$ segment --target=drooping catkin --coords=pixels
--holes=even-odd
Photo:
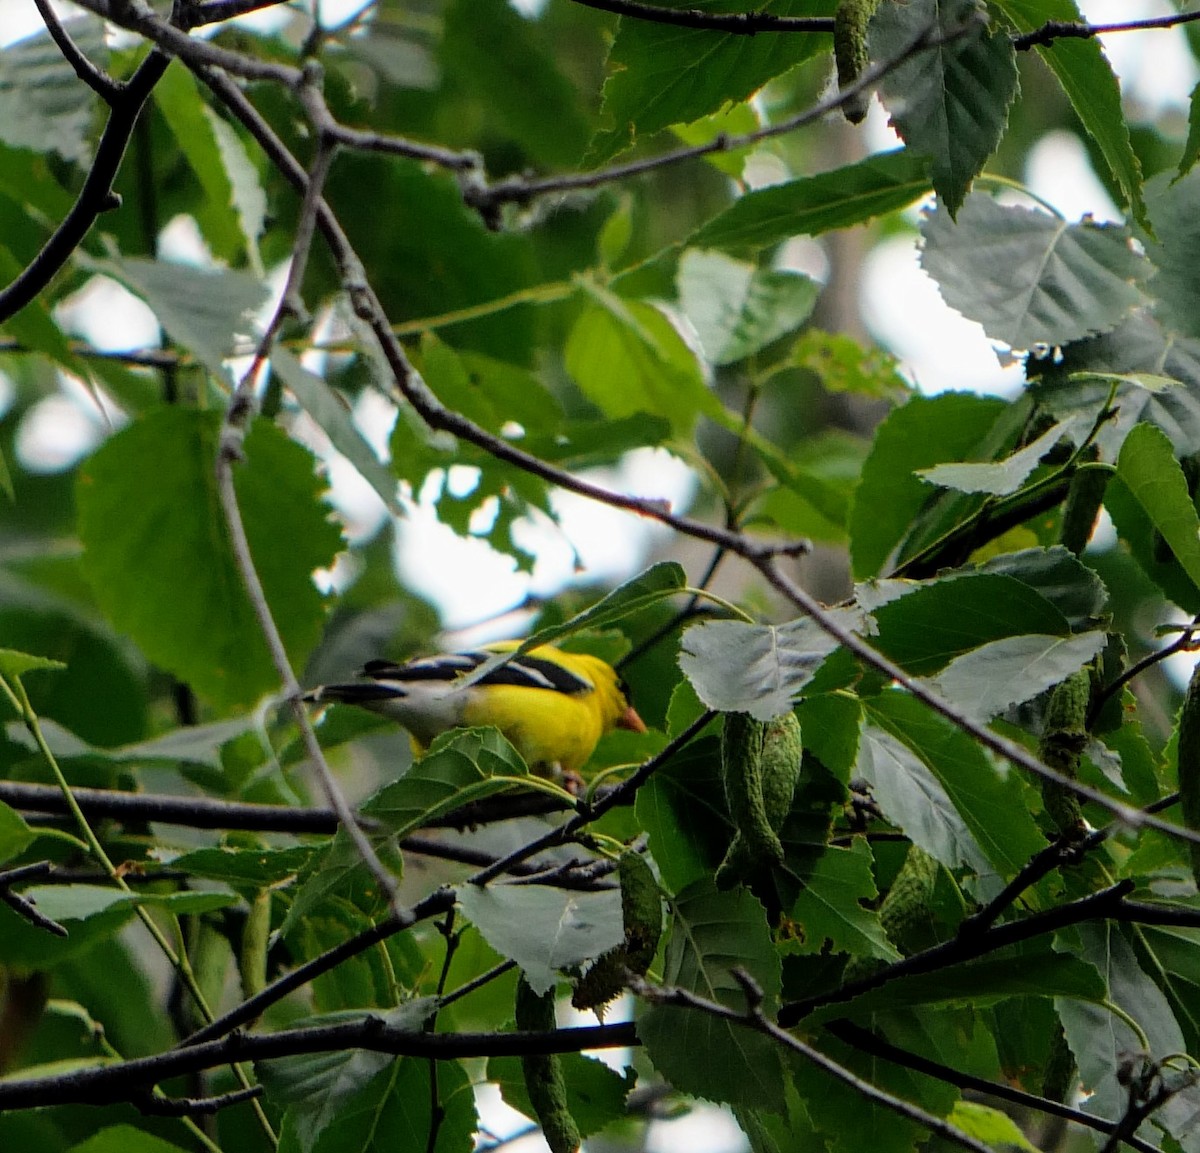
[[[726,800],[736,833],[716,876],[716,885],[724,890],[755,879],[772,865],[782,863],[785,853],[778,834],[789,812],[800,773],[803,749],[799,722],[792,712],[765,723],[743,713],[726,713],[722,742],[722,775]]]
[[[855,83],[869,64],[867,37],[870,21],[881,0],[839,0],[834,17],[834,50],[839,88],[845,89]],[[866,117],[870,101],[870,91],[863,91],[849,98],[841,105],[844,117],[852,124],[858,124]]]
[[[880,921],[889,939],[901,954],[906,956],[920,948],[920,932],[928,927],[931,917],[931,904],[940,866],[936,859],[912,843],[898,873],[879,907]],[[867,976],[884,964],[880,959],[855,956],[848,963],[843,975],[843,981],[856,980]]]
[[[1077,777],[1080,759],[1088,740],[1087,721],[1093,681],[1091,665],[1073,674],[1055,687],[1050,697],[1043,723],[1043,729],[1039,744],[1039,757],[1047,765],[1072,781]],[[1079,798],[1071,789],[1054,782],[1044,781],[1042,785],[1043,805],[1059,833],[1068,837],[1077,837],[1083,832],[1084,824]]]
[[[552,1054],[529,1054],[521,1057],[521,1064],[528,1096],[551,1153],[578,1153],[582,1138],[568,1106],[567,1090],[559,1056]],[[515,1001],[515,1017],[518,1030],[534,1032],[550,1032],[556,1028],[554,990],[550,990],[544,995],[537,994],[522,977],[518,980]]]
[[[599,957],[577,982],[572,997],[574,1008],[599,1010],[627,987],[629,973],[644,976],[652,962],[662,933],[662,900],[654,875],[644,857],[633,849],[627,849],[620,857],[618,868],[621,890],[624,939],[622,943]]]

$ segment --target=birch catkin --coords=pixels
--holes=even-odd
[[[567,1091],[559,1056],[552,1054],[533,1054],[520,1057],[528,1096],[551,1153],[577,1153],[581,1143],[581,1135],[568,1107]],[[523,976],[517,982],[515,1014],[517,1028],[522,1031],[545,1033],[556,1029],[554,989],[540,996],[528,984]]]

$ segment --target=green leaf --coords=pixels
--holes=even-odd
[[[97,96],[80,80],[49,34],[44,30],[0,50],[0,140],[13,147],[44,153],[53,151],[66,160],[83,165],[90,160]],[[99,68],[106,67],[108,59],[104,22],[92,15],[69,22],[69,34],[86,57]]]
[[[847,393],[898,403],[908,398],[912,388],[899,373],[897,360],[884,350],[874,346],[865,348],[850,336],[809,328],[803,332],[789,351],[786,366],[811,372],[818,379],[825,390],[837,393]]]
[[[68,667],[64,662],[11,649],[0,649],[0,676],[20,679],[28,672],[36,670],[60,670]]]
[[[0,802],[0,864],[11,860],[20,854],[36,839],[38,834],[29,826],[17,811],[6,804]]]
[[[1165,434],[1149,424],[1140,424],[1131,431],[1122,447],[1115,474],[1106,491],[1105,503],[1115,523],[1119,536],[1128,544],[1136,560],[1166,595],[1188,611],[1200,611],[1200,523],[1182,471]]]
[[[763,722],[786,713],[838,642],[807,617],[778,626],[758,625],[729,620],[710,621],[690,626],[683,634],[679,664],[705,706],[724,712],[746,712]],[[843,628],[861,630],[865,620],[857,609],[834,609],[826,610]]]
[[[331,1126],[343,1122],[344,1113],[373,1078],[397,1059],[390,1054],[358,1049],[344,1049],[300,1055],[256,1063],[256,1068],[271,1100],[289,1106],[297,1125],[298,1147],[306,1153],[311,1153],[323,1132]],[[418,1033],[436,1008],[435,998],[427,997],[406,1002],[386,1014],[366,1014],[355,1012],[328,1014],[294,1023],[296,1027],[329,1025],[376,1020],[388,1028]]]
[[[915,474],[918,469],[949,461],[960,461],[979,443],[1006,407],[1002,401],[964,393],[945,393],[933,398],[915,396],[888,415],[876,431],[874,444],[863,468],[850,521],[851,553],[855,577],[864,578],[884,571],[903,542],[915,516],[930,498],[930,490]]]
[[[347,400],[320,376],[307,370],[285,347],[276,342],[271,353],[271,366],[298,402],[327,435],[334,448],[344,456],[375,491],[393,515],[405,515],[397,498],[396,478],[389,467],[380,460],[354,422]]]
[[[906,207],[927,194],[930,189],[929,159],[904,149],[876,155],[843,168],[749,192],[693,234],[686,243],[695,248],[764,248],[796,236],[813,235],[851,226]]]
[[[856,773],[869,783],[874,798],[890,821],[899,827],[912,842],[951,869],[966,868],[980,878],[993,872],[985,855],[939,781],[920,757],[896,736],[868,720],[860,735]]]
[[[1115,922],[1085,923],[1059,936],[1059,946],[1093,965],[1108,984],[1108,999],[1140,1026],[1149,1042],[1149,1058],[1159,1058],[1188,1051],[1186,1041],[1164,993],[1142,968],[1136,954]],[[1103,1004],[1058,998],[1056,1004],[1070,1048],[1075,1056],[1081,1081],[1091,1091],[1083,1106],[1086,1111],[1105,1118],[1120,1118],[1127,1106],[1130,1094],[1121,1073],[1130,1054],[1143,1054],[1143,1042],[1116,1013]],[[1200,1088],[1193,1084],[1170,1099],[1153,1117],[1156,1124],[1181,1137],[1194,1134],[1194,1118],[1200,1102]]]
[[[1132,144],[1122,105],[1120,85],[1108,61],[1099,38],[1059,39],[1037,49],[1041,58],[1059,81],[1081,123],[1093,140],[1106,163],[1119,195],[1140,224],[1147,225],[1146,207],[1142,197],[1141,165]],[[992,6],[1006,16],[1019,32],[1033,32],[1048,21],[1078,24],[1084,19],[1074,0],[991,0]]]
[[[1009,109],[1018,89],[1015,50],[1005,30],[980,24],[975,31],[955,36],[968,22],[979,20],[981,12],[976,0],[912,0],[904,4],[885,4],[878,9],[870,25],[869,43],[871,59],[879,61],[895,59],[929,29],[948,39],[935,48],[917,53],[881,80],[881,99],[892,114],[891,123],[911,150],[931,156],[933,187],[952,218],[957,213],[971,184],[997,146],[1006,127]]]
[[[1011,1117],[997,1109],[978,1102],[959,1100],[955,1105],[948,1118],[949,1122],[970,1136],[993,1146],[1010,1146],[1023,1150],[1027,1153],[1039,1153],[1037,1146],[1033,1145]]]
[[[453,730],[440,735],[433,743],[428,752],[401,777],[385,786],[360,805],[362,813],[385,826],[394,836],[402,837],[428,824],[470,800],[479,799],[511,787],[511,778],[528,776],[528,770],[518,753],[495,728]]]
[[[266,301],[267,286],[257,278],[244,272],[225,269],[212,269],[133,258],[123,258],[115,261],[87,262],[92,270],[112,276],[144,300],[170,338],[192,353],[216,376],[228,380],[229,374],[224,362],[234,351],[236,335],[252,333],[254,324],[246,317]]]
[[[472,1088],[464,1068],[456,1061],[437,1062],[436,1082],[431,1085],[431,1063],[415,1060],[394,1060],[342,1103],[334,1120],[314,1136],[309,1130],[309,1119],[302,1104],[288,1109],[280,1135],[279,1153],[393,1153],[397,1149],[429,1150],[430,1135],[436,1130],[437,1138],[430,1153],[471,1153],[479,1124]],[[433,1090],[436,1086],[439,1116],[436,1123],[432,1115]]]
[[[236,214],[232,211],[233,187],[226,169],[214,126],[218,121],[212,117],[201,96],[199,84],[186,69],[169,68],[153,89],[153,97],[203,194],[203,207],[196,217],[205,238],[218,256],[232,262],[241,256],[244,238]]]
[[[771,1014],[780,990],[780,965],[761,904],[745,889],[717,893],[710,879],[688,887],[675,898],[663,973],[664,985],[682,988],[740,1011],[745,1009],[745,992],[730,970],[741,966],[765,993],[765,1011]],[[785,1083],[776,1043],[751,1029],[696,1010],[653,1004],[638,1016],[638,1032],[656,1069],[679,1091],[713,1100],[782,1112],[785,1106]]]
[[[1009,495],[1020,489],[1042,459],[1064,438],[1075,442],[1090,429],[1092,422],[1081,413],[1057,423],[1031,443],[999,462],[939,464],[927,469],[916,470],[916,475],[932,484],[969,493],[985,493],[997,496]]]
[[[496,951],[520,965],[531,988],[540,995],[555,987],[559,971],[593,960],[625,939],[619,890],[573,891],[540,886],[491,885],[483,887],[465,883],[455,890],[463,912]]]
[[[635,815],[639,826],[648,833],[651,853],[669,892],[678,893],[692,883],[712,874],[723,859],[733,833],[732,827],[726,815],[726,805],[720,771],[720,751],[716,741],[710,738],[695,742],[655,773],[637,793]]]
[[[1189,98],[1188,133],[1183,152],[1177,169],[1178,177],[1183,177],[1191,171],[1200,155],[1200,83],[1192,91]]]
[[[1064,547],[1056,546],[1048,549],[1026,549],[994,557],[975,568],[974,572],[1012,577],[1032,588],[1053,605],[1066,619],[1072,632],[1088,631],[1104,621],[1108,602],[1108,591],[1097,573]]]
[[[224,707],[251,703],[279,683],[234,562],[217,496],[214,469],[221,416],[176,408],[154,411],[115,435],[80,467],[76,493],[84,571],[113,625],[134,639],[148,657]],[[256,422],[246,442],[247,462],[234,468],[238,500],[256,567],[291,661],[299,668],[318,640],[324,621],[323,600],[310,577],[314,569],[329,567],[341,545],[340,531],[328,520],[311,456],[265,421]]]
[[[586,396],[611,418],[619,419],[641,413],[667,418],[675,434],[687,436],[699,414],[714,412],[721,407],[706,385],[699,362],[664,314],[652,305],[637,301],[626,301],[604,290],[592,289],[592,300],[572,327],[565,350],[565,366]]]
[[[1105,984],[1093,966],[1080,959],[1051,949],[1048,942],[1036,942],[997,955],[939,968],[936,972],[898,978],[857,997],[821,1007],[804,1019],[807,1027],[844,1017],[870,1022],[876,1015],[911,1009],[966,1007],[980,1007],[997,1001],[1017,997],[1060,997],[1100,1002],[1105,997]]]
[[[803,888],[789,915],[804,931],[798,946],[800,953],[823,952],[827,942],[832,952],[879,958],[889,961],[899,960],[900,955],[891,944],[876,912],[864,907],[861,902],[873,900],[877,894],[872,868],[872,854],[864,838],[855,838],[850,848],[826,847],[817,859],[811,871],[802,872]]]
[[[195,850],[172,859],[170,867],[196,877],[219,881],[243,892],[261,889],[281,884],[296,875],[309,864],[316,850],[313,846],[296,847],[279,849],[251,848],[241,849],[223,846]]]
[[[71,1153],[182,1153],[181,1147],[145,1131],[129,1125],[117,1125],[104,1128],[71,1148]]]
[[[108,748],[90,744],[52,720],[42,720],[43,736],[54,755],[61,760],[82,758],[115,764],[163,761],[196,764],[217,770],[223,767],[221,750],[224,744],[256,728],[258,721],[253,715],[234,719],[172,730],[154,739],[114,748]],[[23,725],[13,722],[5,728],[8,739],[32,749],[38,747]]]
[[[931,681],[934,688],[974,719],[986,722],[1014,705],[1029,700],[1062,681],[1099,655],[1108,642],[1108,633],[1094,631],[1064,638],[1060,636],[1030,635],[1011,637],[988,643],[956,658]]]
[[[360,805],[360,812],[387,831],[386,840],[402,837],[471,801],[482,799],[511,788],[511,778],[529,775],[523,760],[496,729],[456,729],[438,736],[426,754],[401,777],[382,788]],[[361,883],[374,885],[360,852],[341,828],[324,854],[309,870],[294,897],[279,933],[284,936],[291,934],[301,921],[328,899]]]
[[[23,891],[22,895],[36,904],[40,912],[56,921],[73,920],[86,920],[119,906],[136,904],[131,894],[115,887],[84,884],[34,886]]]
[[[940,208],[923,219],[921,265],[935,280],[948,306],[982,325],[988,335],[1016,349],[1062,345],[1114,327],[1142,298],[1137,284],[1148,276],[1148,263],[1131,249],[1127,229],[1086,221],[1069,224],[1042,211],[1000,204],[988,195],[975,194],[968,197],[955,222]]]
[[[681,307],[699,336],[706,358],[715,365],[728,365],[747,358],[799,326],[812,314],[821,286],[802,274],[761,269],[718,253],[690,249],[682,256],[676,278]]]
[[[588,165],[601,164],[636,142],[637,137],[710,115],[729,103],[742,103],[770,80],[824,49],[823,36],[778,34],[743,36],[712,31],[680,28],[636,18],[621,19],[608,59],[609,74],[603,89],[602,128],[593,139],[587,158]],[[776,15],[832,15],[832,4],[825,0],[770,0],[759,10]],[[736,0],[665,0],[665,6],[720,12],[742,11]]]
[[[1070,632],[1067,618],[1039,592],[1015,578],[992,572],[954,575],[927,582],[889,580],[869,583],[857,589],[858,602],[873,615],[878,630],[874,646],[915,675],[930,677],[952,661],[991,642],[1032,633],[1062,637]]]
[[[1146,253],[1157,271],[1151,285],[1157,304],[1157,315],[1168,329],[1192,337],[1200,337],[1200,322],[1196,317],[1195,301],[1200,288],[1200,273],[1196,270],[1200,257],[1200,231],[1192,211],[1200,185],[1200,173],[1192,173],[1172,181],[1167,173],[1161,173],[1147,183],[1148,205],[1156,239],[1146,239]]]
[[[998,769],[977,742],[917,700],[897,691],[889,691],[863,702],[871,723],[892,738],[892,742],[874,741],[867,777],[873,780],[877,800],[915,842],[951,869],[964,864],[984,876],[993,872],[1009,878],[1046,844],[1028,809],[1021,780],[1013,773]],[[945,812],[945,802],[949,802],[971,836],[963,838],[960,823]],[[992,866],[980,871],[976,849],[980,849]],[[928,798],[928,811],[922,815],[923,795]]]
[[[1063,350],[1062,377],[1055,371],[1053,380],[1035,384],[1032,390],[1039,403],[1058,419],[1084,412],[1094,419],[1101,411],[1116,409],[1116,414],[1100,426],[1095,439],[1102,461],[1114,462],[1129,431],[1139,422],[1151,423],[1166,433],[1180,456],[1200,451],[1200,351],[1195,340],[1179,336],[1168,339],[1154,318],[1138,313],[1107,334],[1074,344]],[[1162,390],[1144,387],[1145,372],[1164,373],[1183,385]],[[1112,371],[1121,373],[1114,391]]]
[[[638,1079],[635,1070],[630,1067],[622,1075],[601,1062],[576,1053],[564,1053],[559,1057],[567,1092],[567,1106],[582,1136],[586,1138],[627,1117],[626,1099]],[[499,1085],[506,1104],[531,1118],[536,1116],[529,1099],[519,1058],[514,1057],[490,1058],[487,1068],[487,1079]]]
[[[559,70],[549,34],[540,35],[539,23],[518,13],[506,0],[455,0],[442,15],[440,58],[445,76],[463,86],[486,107],[488,116],[496,118],[507,138],[519,144],[533,161],[542,166],[565,167],[576,165],[587,144],[591,126],[581,108],[578,91]]]

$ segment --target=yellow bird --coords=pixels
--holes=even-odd
[[[513,640],[466,652],[440,654],[399,664],[384,660],[368,661],[357,682],[319,686],[304,694],[308,702],[349,702],[397,721],[410,733],[416,753],[421,754],[437,735],[457,727],[495,726],[520,753],[533,772],[544,775],[575,774],[587,762],[601,736],[617,727],[643,733],[647,728],[628,701],[625,687],[613,668],[599,657],[543,646],[511,660],[464,687],[460,682],[498,653],[514,651],[520,643]]]

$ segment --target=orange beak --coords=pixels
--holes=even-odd
[[[648,731],[646,726],[633,706],[628,706],[615,723],[617,728],[628,730],[639,733],[644,733]]]

